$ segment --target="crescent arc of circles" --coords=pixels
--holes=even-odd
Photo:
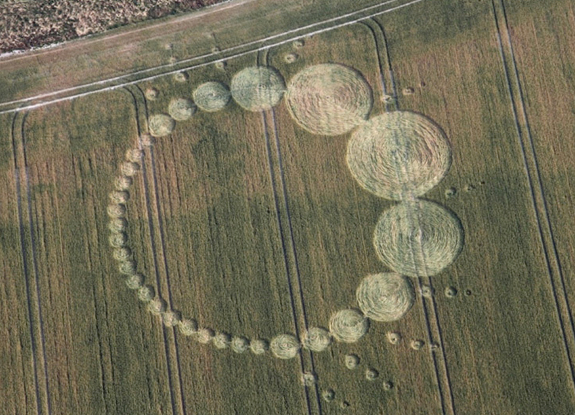
[[[397,200],[411,199],[422,194],[438,183],[446,173],[451,161],[449,147],[439,127],[421,115],[403,112],[383,114],[366,121],[373,103],[371,88],[358,71],[340,64],[321,64],[306,68],[294,76],[287,88],[279,71],[270,67],[248,67],[232,77],[231,88],[220,82],[210,81],[199,86],[193,93],[193,100],[186,98],[172,99],[167,114],[153,114],[148,121],[149,134],[141,134],[137,148],[129,149],[120,167],[121,175],[116,178],[107,211],[109,218],[109,241],[120,272],[125,275],[127,288],[137,291],[138,299],[147,304],[148,311],[159,316],[166,327],[177,327],[182,335],[194,337],[199,343],[212,343],[216,348],[232,350],[237,353],[251,352],[259,356],[269,351],[278,359],[290,359],[298,355],[302,348],[315,352],[326,350],[333,341],[355,343],[367,333],[370,319],[377,321],[394,321],[404,316],[413,304],[414,295],[411,283],[402,275],[391,273],[368,275],[359,285],[356,295],[360,310],[348,309],[337,311],[330,317],[329,330],[319,327],[310,327],[299,340],[291,334],[278,334],[270,340],[237,336],[200,326],[196,320],[167,309],[167,304],[137,270],[126,232],[128,226],[126,206],[130,197],[129,191],[139,171],[146,149],[154,145],[155,138],[170,135],[178,121],[188,120],[198,109],[208,112],[220,111],[232,100],[248,111],[261,111],[275,107],[285,95],[289,112],[298,124],[314,134],[335,135],[346,133],[357,127],[348,145],[347,160],[351,172],[361,186],[379,196]],[[430,202],[410,200],[384,212],[377,225],[374,240],[376,251],[382,262],[403,275],[429,275],[438,272],[454,260],[462,246],[461,227],[456,216],[448,213],[438,205]],[[417,257],[414,225],[423,226],[421,249],[425,258]],[[389,172],[400,162],[407,165],[403,179],[395,177]],[[447,227],[437,226],[442,218],[448,221]],[[435,242],[443,243],[439,249],[432,248]],[[395,243],[400,247],[394,250],[390,246]]]

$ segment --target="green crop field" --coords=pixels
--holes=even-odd
[[[124,27],[52,48],[0,58],[0,272],[0,414],[116,414],[223,415],[242,414],[569,415],[575,413],[575,280],[573,223],[575,156],[575,6],[569,0],[402,0],[358,2],[253,0],[229,2],[202,12]]]

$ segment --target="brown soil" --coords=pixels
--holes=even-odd
[[[0,41],[0,52],[7,52],[17,50],[24,50],[49,44],[69,40],[90,34],[102,32],[108,29],[140,21],[157,18],[186,11],[193,10],[221,2],[221,0],[83,0],[40,0],[28,2],[6,3],[0,4],[0,27],[3,31]]]

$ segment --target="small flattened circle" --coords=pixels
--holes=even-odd
[[[351,370],[355,369],[359,366],[360,362],[360,357],[355,354],[349,354],[344,357],[344,363],[347,368]]]
[[[295,336],[288,334],[282,334],[273,338],[270,345],[270,349],[273,355],[278,358],[283,359],[290,359],[295,357],[299,352],[300,348],[300,344]]]
[[[213,339],[213,343],[215,347],[219,349],[223,349],[228,348],[231,342],[231,336],[227,333],[217,333],[214,337]]]
[[[136,290],[140,289],[143,285],[144,281],[144,276],[141,274],[134,274],[129,276],[128,276],[125,281],[126,284],[129,289]]]
[[[240,354],[246,352],[250,347],[250,343],[248,339],[244,337],[240,336],[236,336],[232,338],[231,343],[231,349],[236,353]]]
[[[175,120],[168,115],[164,114],[156,114],[149,117],[148,124],[149,130],[151,135],[155,137],[161,137],[169,135],[173,131],[175,127]]]
[[[379,372],[376,369],[370,368],[366,370],[365,375],[366,379],[370,381],[376,380],[379,376]]]
[[[308,330],[303,337],[302,341],[303,347],[312,351],[318,352],[326,350],[332,342],[332,337],[328,330],[321,328],[317,327],[313,327]]]
[[[207,112],[214,112],[223,109],[229,102],[231,98],[230,92],[227,86],[220,82],[211,81],[200,85],[193,93],[193,99],[198,108]]]
[[[356,310],[352,309],[347,309],[336,312],[330,319],[329,328],[332,335],[336,340],[341,342],[352,343],[357,341],[367,333],[369,326],[369,321],[363,314]]]
[[[196,106],[191,99],[185,98],[175,98],[170,101],[168,109],[169,114],[174,120],[179,121],[186,121],[192,117],[196,110]]]
[[[182,319],[179,323],[179,329],[181,333],[185,336],[190,336],[198,332],[198,324],[196,320],[190,319]]]
[[[365,277],[360,284],[356,292],[356,297],[360,308],[364,315],[373,320],[389,322],[401,319],[409,310],[412,306],[414,301],[414,290],[409,280],[401,275],[394,273],[380,273]]]
[[[254,355],[261,355],[265,353],[269,348],[269,343],[267,340],[263,339],[255,339],[250,342],[250,349]]]
[[[200,328],[196,333],[196,337],[198,342],[205,344],[209,343],[214,338],[215,334],[213,330],[209,328]]]

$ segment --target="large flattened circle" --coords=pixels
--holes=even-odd
[[[409,280],[405,277],[395,273],[380,273],[365,277],[360,284],[356,292],[356,297],[360,308],[364,315],[373,320],[387,322],[399,320],[407,313],[414,303],[414,293],[413,288]]]
[[[305,68],[294,76],[289,84],[286,96],[290,114],[299,125],[312,133],[333,136],[344,134],[366,120],[373,105],[373,98],[371,88],[361,74],[356,70],[340,64],[321,64]]]
[[[423,195],[440,182],[447,173],[451,164],[451,150],[445,134],[435,123],[425,116],[410,111],[397,111],[378,115],[362,125],[353,133],[347,148],[347,163],[352,174],[362,187],[378,196],[393,200],[403,200]]]
[[[412,277],[421,276],[432,276],[438,274],[455,260],[461,251],[464,239],[463,229],[460,220],[451,212],[445,208],[433,202],[421,200],[415,200],[398,204],[383,213],[377,223],[374,235],[374,243],[375,249],[381,261],[387,266],[398,273]]]
[[[283,96],[286,89],[284,79],[278,71],[270,67],[259,67],[255,66],[246,68],[234,75],[231,82],[231,94],[234,100],[243,108],[250,111],[259,111],[271,109],[279,103]]]

